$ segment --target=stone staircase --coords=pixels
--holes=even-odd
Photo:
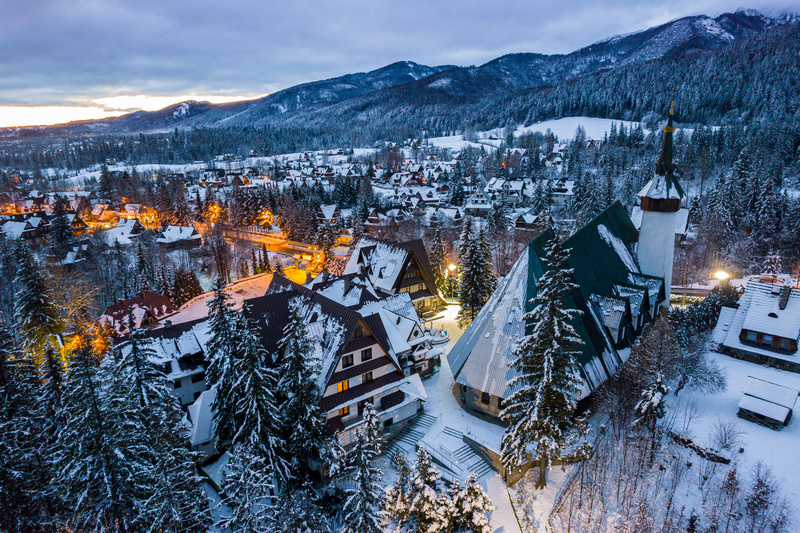
[[[385,452],[388,457],[393,456],[396,452],[400,451],[408,456],[416,450],[417,445],[420,440],[436,422],[438,419],[426,413],[421,413],[409,424],[404,428],[389,441],[386,447]]]

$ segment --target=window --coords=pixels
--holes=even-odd
[[[181,388],[182,385],[181,380],[175,380],[174,383],[174,389],[178,389]]]
[[[191,382],[193,383],[197,383],[204,380],[205,374],[204,376],[204,371],[199,373],[191,376]]]
[[[337,392],[343,392],[349,389],[349,380],[344,380],[346,381],[339,382],[337,385]]]
[[[362,383],[368,383],[372,381],[373,381],[373,372],[370,371],[362,375]]]
[[[750,331],[748,331],[747,336],[747,341],[752,342],[756,342],[756,336],[757,336],[756,332]]]
[[[502,397],[498,397],[497,400],[497,407],[501,409],[502,409],[502,405],[503,399]]]
[[[171,373],[171,363],[172,362],[169,361],[165,362],[162,370],[164,374],[168,374]]]
[[[489,393],[485,392],[482,392],[481,397],[481,402],[485,404],[489,404],[490,402],[490,397]]]
[[[349,406],[345,406],[345,407],[339,409],[338,412],[339,417],[344,417],[348,415],[349,415]]]
[[[788,339],[781,339],[780,342],[780,348],[783,350],[787,350],[787,352],[790,348],[790,344]]]
[[[358,325],[354,327],[352,335],[352,340],[358,339],[363,337],[364,335],[363,327],[359,325]]]
[[[767,345],[771,345],[773,340],[773,336],[771,335],[767,335],[765,334],[763,338],[763,344]]]
[[[354,365],[354,358],[353,354],[347,354],[342,357],[342,368],[348,368]]]
[[[386,428],[390,427],[393,423],[393,419],[392,418],[388,418],[390,419],[385,420],[383,424],[384,428]]]
[[[372,348],[368,348],[361,351],[361,360],[362,362],[367,361],[372,359]]]

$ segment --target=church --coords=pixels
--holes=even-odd
[[[563,248],[570,251],[568,267],[573,269],[573,280],[578,286],[565,300],[566,307],[583,311],[573,324],[583,343],[579,359],[584,385],[579,398],[584,398],[617,372],[630,355],[630,348],[646,324],[653,320],[661,307],[668,307],[673,264],[675,220],[685,194],[674,176],[676,168],[672,161],[673,111],[671,107],[655,175],[640,192],[642,215],[641,229],[637,230],[623,206],[617,201],[564,241]],[[536,295],[536,285],[544,272],[545,245],[555,234],[548,228],[531,241],[511,270],[499,283],[495,292],[447,356],[448,361],[459,389],[462,406],[498,419],[503,401],[514,391],[506,385],[515,375],[509,364],[513,359],[513,352],[525,329],[524,315],[532,309],[531,301]]]

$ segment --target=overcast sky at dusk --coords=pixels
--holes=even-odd
[[[0,0],[0,126],[55,123],[82,118],[99,118],[139,109],[157,109],[188,98],[219,102],[256,97],[297,84],[380,67],[402,59],[429,65],[477,65],[511,52],[567,53],[612,35],[637,31],[687,15],[702,14],[713,16],[742,7],[738,0],[635,0],[544,2],[411,0],[404,2],[357,0],[283,2],[246,0],[236,2],[165,0]],[[746,6],[770,15],[800,10],[800,2],[753,0]]]

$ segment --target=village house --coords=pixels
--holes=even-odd
[[[722,307],[712,338],[721,353],[740,359],[800,373],[800,361],[798,357],[798,337],[800,337],[800,290],[789,285],[773,284],[754,281],[749,281],[738,303],[738,308]]]
[[[193,227],[173,226],[171,225],[161,232],[156,242],[162,245],[173,248],[182,247],[194,247],[202,244],[203,236]]]
[[[433,274],[423,242],[419,239],[402,243],[392,243],[369,237],[361,237],[344,270],[344,275],[364,274],[377,293],[382,296],[392,296],[402,292],[408,292],[418,314],[424,319],[429,319],[446,305],[436,289]]]
[[[160,321],[175,313],[178,309],[167,296],[160,295],[154,291],[141,293],[132,298],[120,301],[107,307],[105,311],[99,320],[104,326],[109,326],[114,330],[116,335],[123,336],[130,332],[129,318],[133,316],[134,327],[144,328]]]

